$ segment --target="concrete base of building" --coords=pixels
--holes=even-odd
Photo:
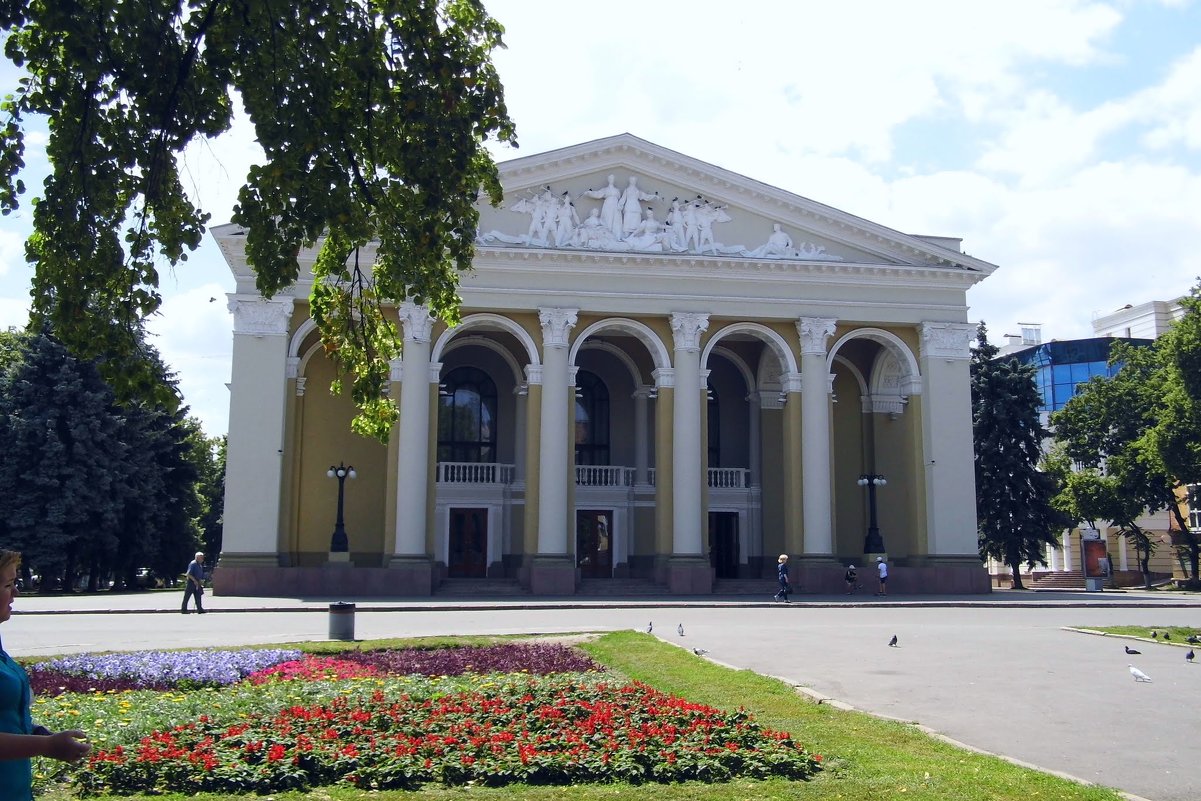
[[[671,557],[667,564],[667,585],[672,594],[681,595],[704,595],[711,594],[713,590],[714,571],[708,560],[702,557]]]
[[[533,595],[575,595],[577,586],[577,571],[573,559],[568,556],[558,556],[538,555],[531,561],[529,576],[529,589]]]
[[[386,568],[361,568],[340,564],[332,564],[316,567],[296,567],[227,565],[224,558],[211,577],[214,595],[261,597],[288,597],[307,596],[330,597],[429,597],[432,593],[432,566],[428,560],[405,560],[399,563],[395,560]]]

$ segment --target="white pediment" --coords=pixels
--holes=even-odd
[[[987,276],[996,266],[958,252],[956,239],[908,235],[650,143],[628,134],[500,163],[499,169],[506,196],[498,208],[481,201],[478,247],[701,257],[736,259],[859,264],[963,270]]]

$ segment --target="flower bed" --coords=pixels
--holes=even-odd
[[[414,788],[429,781],[450,784],[562,784],[615,781],[631,782],[722,781],[736,776],[806,778],[817,770],[819,760],[783,734],[764,729],[742,712],[725,712],[661,693],[645,686],[586,682],[570,676],[552,676],[494,683],[490,688],[421,699],[378,692],[365,702],[353,703],[339,697],[323,705],[291,707],[233,725],[217,725],[208,717],[144,738],[137,746],[95,750],[78,781],[83,793],[120,792],[269,792],[296,790],[343,782],[367,789]]]
[[[29,666],[36,685],[57,682],[56,690],[35,699],[34,718],[55,729],[84,728],[94,746],[90,759],[73,777],[81,794],[199,792],[264,793],[345,783],[366,789],[414,788],[426,783],[495,785],[529,783],[719,781],[739,776],[805,778],[819,768],[820,757],[811,755],[784,734],[764,730],[741,712],[728,713],[669,696],[642,685],[620,686],[583,653],[559,644],[516,643],[493,646],[344,652],[333,658],[283,650],[197,651],[174,654],[149,653],[63,659]],[[89,692],[64,691],[68,681],[79,681]]]

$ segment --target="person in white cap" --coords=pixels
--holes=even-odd
[[[851,595],[857,588],[857,573],[855,565],[851,564],[846,571],[844,577],[846,584],[846,594]]]
[[[878,573],[879,585],[879,589],[876,595],[881,596],[887,595],[886,585],[888,577],[888,567],[882,556],[878,556],[876,560]]]

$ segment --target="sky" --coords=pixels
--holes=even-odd
[[[999,268],[968,292],[969,320],[986,322],[994,343],[1023,323],[1041,323],[1044,340],[1091,337],[1093,318],[1127,305],[1186,295],[1201,270],[1201,0],[975,0],[841,0],[744,0],[740,3],[691,0],[687,3],[485,0],[486,9],[506,27],[505,48],[494,54],[520,147],[492,146],[498,162],[627,132],[659,145],[909,234],[961,237],[964,251]],[[223,296],[235,286],[215,241],[208,237],[186,263],[162,273],[164,304],[149,328],[166,361],[177,373],[185,401],[211,436],[226,433],[233,324]],[[251,129],[241,119],[227,135],[191,147],[182,158],[184,184],[217,225],[227,222],[246,169],[259,157]],[[26,324],[31,270],[24,262],[23,241],[30,231],[27,208],[0,221],[0,327]],[[35,133],[27,145],[28,184],[34,186],[45,136]],[[13,88],[17,74],[7,63],[0,67],[0,93]]]

